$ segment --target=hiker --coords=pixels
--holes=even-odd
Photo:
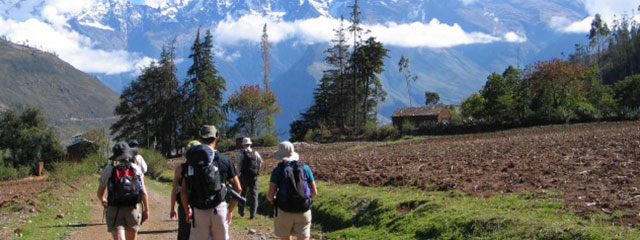
[[[181,199],[180,194],[183,180],[182,169],[186,167],[187,163],[185,162],[177,166],[174,172],[173,184],[171,196],[171,202],[170,219],[175,220],[177,217],[178,223],[178,233],[177,240],[188,240],[191,226],[186,220],[186,214],[184,210],[181,206]],[[194,140],[189,142],[187,146],[187,150],[192,148],[201,144],[198,140]],[[176,202],[179,204],[176,212]]]
[[[274,225],[275,235],[284,240],[290,240],[292,236],[296,236],[298,240],[309,239],[311,232],[311,203],[317,194],[317,190],[313,174],[309,166],[299,161],[299,154],[295,152],[293,144],[289,141],[285,141],[280,143],[278,150],[274,153],[274,157],[281,161],[274,169],[271,174],[271,178],[267,196],[267,200],[275,206],[275,214]]]
[[[135,240],[137,237],[137,233],[142,223],[148,219],[149,208],[147,191],[144,182],[143,173],[137,165],[132,163],[133,159],[133,151],[126,142],[118,142],[113,148],[113,156],[109,158],[113,163],[107,165],[102,171],[99,182],[97,196],[105,209],[106,223],[108,231],[111,232],[114,240]],[[108,193],[106,200],[104,197],[105,189]]]
[[[249,209],[250,219],[254,218],[257,211],[258,203],[258,177],[262,162],[263,161],[259,153],[251,148],[252,142],[250,138],[246,137],[242,139],[242,145],[243,149],[238,152],[236,156],[236,161],[240,169],[240,179],[242,191],[241,196],[246,198]],[[238,208],[240,216],[244,216],[244,212],[245,204],[239,203]]]
[[[148,168],[146,163],[144,159],[141,155],[138,148],[139,144],[140,143],[136,140],[133,140],[129,142],[129,146],[134,152],[134,162],[139,166],[142,171],[143,174],[146,174]]]
[[[191,224],[190,235],[190,240],[225,240],[229,239],[228,227],[231,223],[233,211],[237,203],[237,199],[232,199],[230,205],[225,202],[226,190],[226,182],[230,180],[236,192],[242,191],[235,167],[229,158],[219,153],[215,148],[219,139],[217,130],[214,126],[206,125],[200,129],[199,133],[201,145],[196,146],[188,150],[186,154],[187,162],[186,169],[183,169],[184,181],[182,181],[181,194],[180,193],[182,207],[186,213],[186,221]]]

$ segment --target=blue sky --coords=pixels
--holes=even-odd
[[[143,4],[144,0],[131,0],[133,3],[138,4]]]

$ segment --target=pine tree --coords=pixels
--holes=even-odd
[[[182,92],[184,104],[183,122],[184,133],[183,140],[197,136],[197,132],[200,127],[205,124],[214,125],[220,127],[226,122],[226,116],[222,108],[223,93],[226,89],[226,82],[218,73],[214,65],[213,58],[213,45],[211,32],[207,31],[203,41],[201,42],[199,29],[191,49],[191,53],[189,57],[194,62],[187,72],[188,78],[182,86]]]
[[[269,74],[270,70],[269,51],[269,43],[267,29],[267,24],[265,24],[263,28],[263,34],[261,39],[261,43],[263,62],[263,80],[265,89],[263,90],[266,92],[271,92]],[[266,126],[268,134],[273,134],[275,130],[275,120],[273,115],[275,112],[267,116],[266,122],[267,126]],[[274,98],[273,107],[277,108],[276,101]]]

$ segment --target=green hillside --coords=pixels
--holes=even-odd
[[[32,48],[11,43],[0,39],[0,113],[9,109],[22,109],[28,106],[39,108],[45,113],[48,123],[53,126],[60,139],[64,140],[73,134],[95,128],[108,127],[114,120],[113,111],[119,99],[119,95],[104,85],[98,80],[76,69],[69,64],[61,60],[55,55]]]

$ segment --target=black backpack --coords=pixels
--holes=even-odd
[[[187,152],[187,166],[186,173],[183,178],[187,186],[189,204],[193,207],[199,209],[210,209],[214,208],[224,200],[226,194],[222,185],[222,182],[219,165],[220,158],[217,152],[213,153],[211,149],[205,149],[206,146],[201,145],[191,149]],[[213,155],[213,160],[203,160],[203,157],[208,157]]]
[[[107,201],[109,206],[134,206],[141,201],[141,194],[142,186],[140,177],[137,175],[137,171],[130,162],[123,162],[113,167],[108,183],[108,194]]]
[[[246,177],[255,177],[259,175],[258,162],[256,158],[254,157],[255,158],[250,157],[249,151],[245,150],[242,150],[243,158],[241,169],[241,176]]]
[[[304,164],[297,161],[283,161],[277,166],[282,169],[278,184],[278,189],[276,201],[276,206],[284,211],[294,213],[302,213],[308,211],[311,207],[312,201],[310,187],[308,181],[308,177],[305,173],[304,168]]]

